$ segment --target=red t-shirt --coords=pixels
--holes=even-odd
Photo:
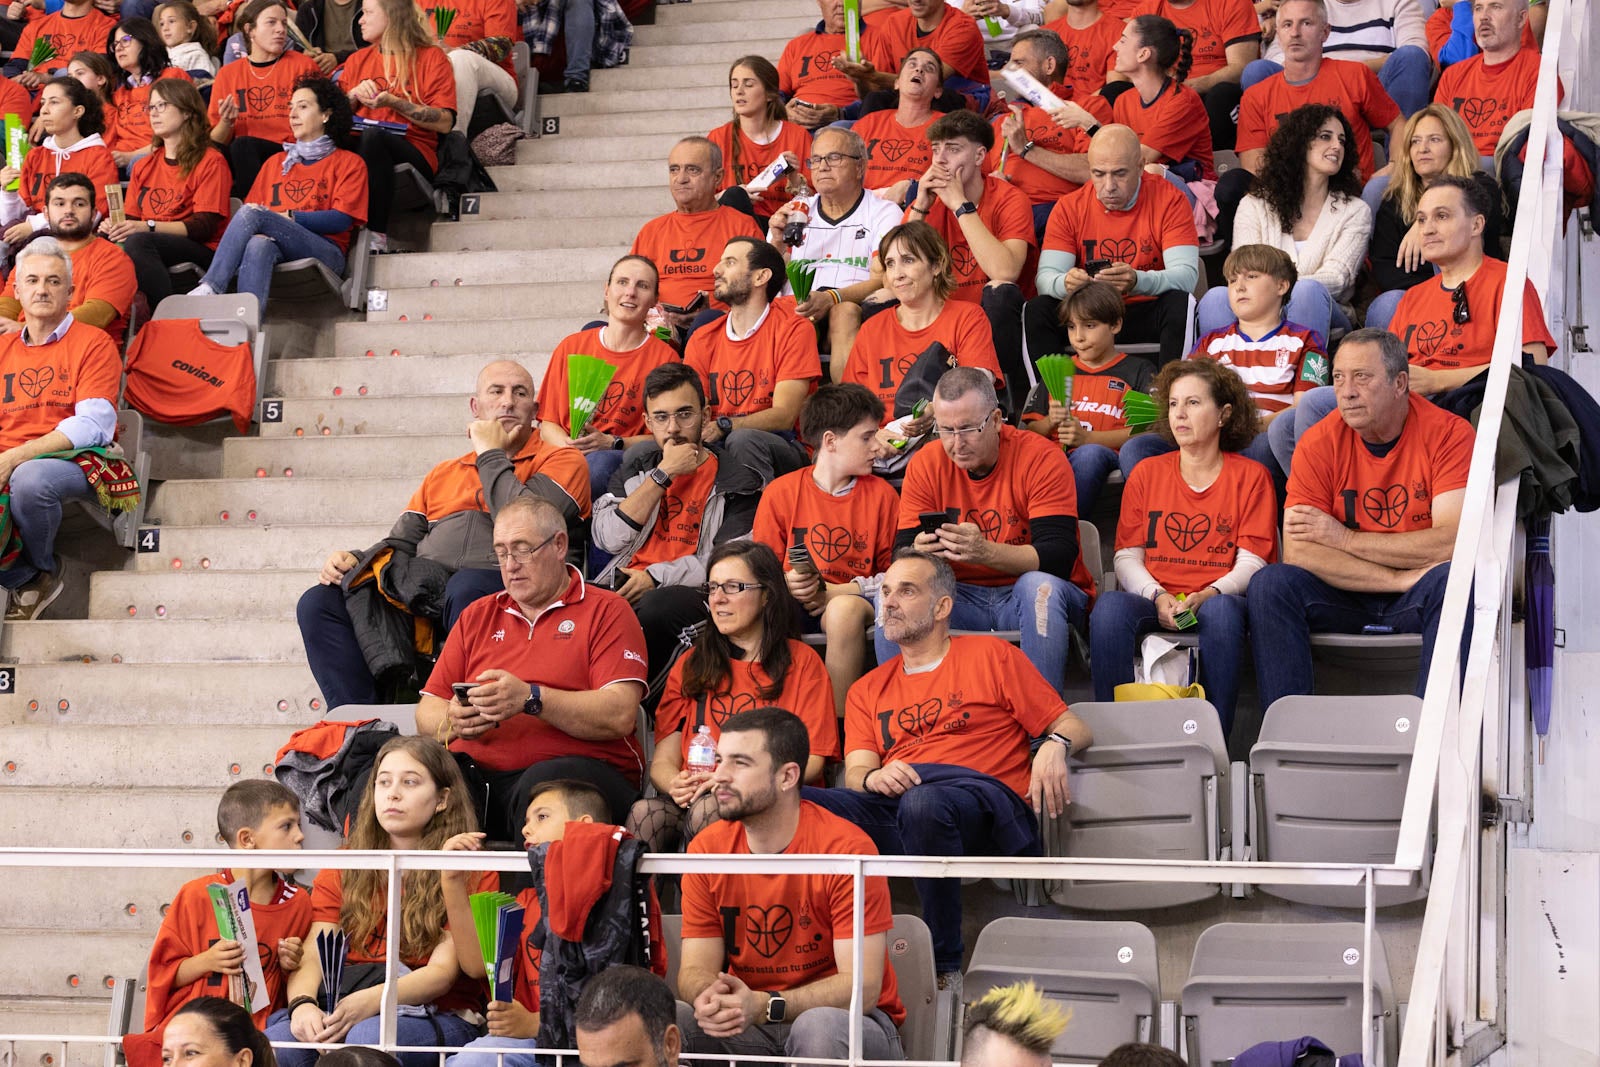
[[[118,24],[116,19],[97,8],[91,8],[85,15],[68,17],[62,10],[27,22],[12,53],[16,57],[30,58],[36,40],[44,38],[50,41],[55,55],[32,69],[47,70],[52,74],[63,72],[69,64],[72,56],[81,50],[104,54],[107,49],[107,35]]]
[[[186,175],[161,152],[153,152],[134,163],[125,195],[126,216],[134,220],[182,221],[197,213],[213,213],[221,216],[223,222],[207,245],[214,250],[217,246],[231,211],[230,191],[232,178],[226,158],[215,148],[208,147],[200,162]]]
[[[927,138],[927,128],[940,116],[933,112],[921,126],[907,127],[897,122],[895,110],[889,109],[870,113],[858,120],[853,129],[867,145],[866,169],[863,180],[864,188],[881,189],[907,179],[920,179],[932,164],[931,145]]]
[[[1112,14],[1103,2],[1100,6],[1102,14],[1095,22],[1081,29],[1072,28],[1065,15],[1043,27],[1056,32],[1067,46],[1069,58],[1066,70],[1057,74],[1072,87],[1080,103],[1097,94],[1104,86],[1115,61],[1113,50],[1125,27],[1124,20]]]
[[[1062,450],[1039,435],[1002,425],[999,457],[995,467],[984,478],[976,478],[955,466],[940,445],[921,448],[910,460],[902,487],[899,532],[918,528],[920,514],[959,508],[961,521],[978,524],[987,540],[1014,545],[1031,544],[1031,523],[1044,517],[1077,523],[1078,508],[1071,466]],[[965,562],[951,562],[958,582],[986,586],[1010,586],[1018,576]],[[1096,585],[1084,565],[1080,551],[1070,580],[1092,596]]]
[[[508,39],[506,56],[497,64],[515,79],[516,73],[510,46],[522,38],[515,0],[451,0],[447,6],[456,12],[443,44],[450,48],[459,48],[477,41],[496,37]],[[429,4],[423,10],[430,33],[435,27],[435,5]]]
[[[1073,364],[1071,413],[1091,433],[1123,428],[1127,423],[1125,412],[1126,394],[1130,389],[1147,393],[1155,375],[1150,363],[1141,356],[1120,356],[1100,368],[1087,368],[1075,354]],[[1034,411],[1023,413],[1024,422],[1041,420],[1047,416],[1050,397],[1041,390]],[[1059,428],[1051,437],[1059,443]]]
[[[860,384],[872,390],[891,413],[897,391],[919,355],[935,343],[942,344],[961,366],[976,367],[990,371],[998,386],[1004,385],[1004,375],[998,363],[991,329],[986,315],[978,304],[953,298],[946,301],[942,310],[933,322],[920,330],[908,330],[900,324],[897,309],[892,308],[873,316],[863,324],[852,346],[840,381]]]
[[[72,304],[68,311],[75,311],[88,301],[101,300],[116,309],[117,315],[101,332],[111,340],[114,349],[119,352],[126,334],[126,317],[137,292],[137,282],[132,262],[119,246],[101,237],[95,237],[81,248],[70,253],[73,272]],[[15,272],[0,291],[0,298],[16,300]],[[25,310],[19,307],[15,321],[26,322]],[[115,405],[118,390],[113,387],[107,395]],[[80,326],[91,329],[86,323],[78,323],[68,337]],[[82,393],[71,399],[83,399]]]
[[[239,113],[233,124],[233,137],[254,137],[280,143],[291,141],[294,136],[288,124],[288,113],[295,83],[306,74],[321,74],[320,66],[301,51],[287,50],[276,60],[267,64],[258,64],[246,58],[226,64],[219,69],[212,84],[208,115],[213,127],[220,119],[219,107],[222,100],[231,95],[239,106]]]
[[[838,974],[833,943],[854,938],[852,878],[848,875],[794,874],[706,874],[686,873],[682,880],[682,938],[687,939],[722,939],[727,971],[754,990],[786,991]],[[856,826],[809,801],[802,801],[796,830],[783,855],[878,855],[872,840]],[[751,852],[743,822],[716,821],[698,834],[686,849],[693,855],[747,855]],[[886,878],[872,877],[865,880],[864,937],[885,933],[894,926]],[[882,985],[876,1004],[897,1026],[906,1018],[886,945]]]
[[[1385,457],[1375,457],[1336,411],[1310,428],[1297,443],[1284,509],[1303,504],[1318,508],[1352,529],[1373,532],[1407,532],[1432,527],[1432,500],[1441,494],[1466,487],[1475,431],[1467,421],[1411,393],[1407,417],[1401,435]]]
[[[690,698],[683,693],[683,674],[689,653],[678,659],[669,673],[656,714],[656,744],[665,744],[675,732],[680,735],[682,766],[687,767],[689,742],[702,725],[707,727],[713,739],[720,738],[721,727],[731,716],[761,707],[776,706],[792,712],[805,724],[810,740],[810,755],[836,760],[840,754],[839,732],[831,681],[819,654],[801,640],[788,640],[791,663],[779,694],[764,698],[759,691],[771,684],[770,677],[760,664],[742,660],[729,660],[730,674],[723,690]]]
[[[423,516],[431,525],[448,516],[466,511],[488,511],[483,499],[482,479],[477,470],[476,453],[470,453],[440,463],[429,472],[408,503],[405,511]],[[512,462],[518,481],[524,483],[542,473],[566,491],[578,507],[582,517],[590,515],[589,477],[586,461],[576,449],[555,446],[545,442],[535,433]]]
[[[812,390],[822,374],[813,324],[795,314],[792,302],[780,301],[769,305],[764,319],[748,337],[735,341],[728,336],[726,319],[714,322],[694,333],[686,348],[684,362],[698,373],[705,386],[708,406],[714,417],[746,415],[771,409],[777,383],[796,379],[811,383]]]
[[[994,118],[995,143],[985,159],[984,170],[986,174],[999,172],[1034,205],[1052,203],[1062,196],[1081,188],[1078,184],[1056,175],[1017,153],[1002,151],[1005,141],[1000,131],[1007,114],[1000,114]],[[1026,139],[1035,143],[1035,148],[1061,154],[1082,154],[1087,152],[1089,139],[1085,131],[1078,128],[1065,128],[1054,122],[1044,110],[1030,105],[1021,110]],[[1052,85],[1051,90],[1064,101],[1075,99],[1103,124],[1112,121],[1110,104],[1099,94],[1079,91],[1072,83]]]
[[[85,174],[94,185],[94,200],[97,213],[104,215],[108,213],[105,188],[120,181],[118,168],[110,149],[103,143],[86,145],[81,141],[68,150],[59,151],[40,146],[33,147],[24,158],[20,176],[18,192],[32,214],[46,211],[46,193],[49,183],[60,174],[74,172]]]
[[[708,212],[687,213],[674,211],[651,220],[640,228],[629,253],[647,256],[659,269],[659,297],[662,302],[681,307],[687,307],[699,291],[706,291],[709,300],[713,287],[712,270],[730,239],[737,236],[764,238],[751,216],[721,205]],[[711,306],[726,309],[725,305],[711,298]]]
[[[1314,332],[1285,320],[1278,328],[1259,338],[1251,338],[1241,332],[1237,322],[1209,334],[1200,340],[1188,358],[1212,358],[1232,368],[1244,382],[1258,407],[1265,412],[1284,410],[1292,405],[1294,395],[1329,383],[1329,361],[1321,339]]]
[[[1115,122],[1130,126],[1137,133],[1141,144],[1160,153],[1164,163],[1176,164],[1195,159],[1200,165],[1202,179],[1216,180],[1208,116],[1199,95],[1185,85],[1168,79],[1151,102],[1145,103],[1136,89],[1125,91],[1116,99],[1114,110]]]
[[[1266,147],[1272,133],[1284,116],[1302,106],[1317,103],[1335,107],[1344,115],[1352,128],[1362,179],[1370,178],[1375,168],[1371,136],[1371,128],[1386,128],[1400,113],[1374,73],[1361,62],[1324,59],[1315,78],[1301,84],[1290,84],[1280,71],[1246,90],[1240,104],[1236,147],[1239,153]]]
[[[1182,246],[1199,246],[1192,210],[1186,198],[1172,183],[1146,175],[1142,180],[1133,206],[1117,212],[1106,209],[1090,184],[1060,199],[1047,224],[1043,244],[1044,250],[1069,252],[1079,266],[1097,258],[1126,263],[1141,271],[1165,269],[1164,249]],[[1128,294],[1124,302],[1130,305],[1150,300],[1150,296]]]
[[[701,525],[706,502],[716,482],[718,463],[715,454],[708,454],[706,460],[691,473],[674,477],[671,484],[665,491],[649,534],[632,556],[629,567],[643,567],[678,559],[694,554],[700,541]]]
[[[1436,276],[1408,289],[1397,305],[1391,324],[1406,344],[1409,362],[1430,369],[1456,369],[1489,365],[1493,342],[1506,279],[1506,263],[1486,256],[1477,270],[1465,281],[1469,321],[1458,325],[1453,318],[1455,303],[1452,290],[1444,288]],[[1557,346],[1547,327],[1542,306],[1531,281],[1525,280],[1523,293],[1522,344],[1541,343],[1552,353]]]
[[[1180,469],[1181,453],[1173,452],[1139,463],[1125,486],[1116,539],[1116,548],[1143,548],[1145,567],[1168,592],[1186,594],[1201,590],[1232,570],[1241,548],[1271,563],[1275,561],[1277,536],[1276,499],[1269,472],[1259,463],[1236,453],[1222,452],[1223,466],[1215,482],[1204,490],[1195,490],[1184,481]]]
[[[366,167],[361,157],[352,151],[337,149],[315,163],[298,163],[283,173],[284,153],[274,154],[263,163],[246,198],[246,202],[266,206],[275,210],[289,209],[301,211],[340,210],[355,220],[352,229],[365,223],[367,218],[369,185]],[[347,251],[352,231],[346,230],[339,233],[322,235],[337,244],[342,252]]]
[[[1507,63],[1488,65],[1482,52],[1448,67],[1440,77],[1433,99],[1454,109],[1468,126],[1479,155],[1494,156],[1502,131],[1512,116],[1533,106],[1540,61],[1540,52],[1534,47],[1522,47]],[[1558,82],[1558,102],[1563,92]]]
[[[839,495],[825,493],[814,481],[810,468],[780,476],[767,486],[759,500],[750,539],[772,547],[787,572],[791,568],[787,555],[798,534],[825,581],[836,584],[885,572],[892,558],[900,497],[889,483],[875,476],[858,477],[847,491]]]
[[[506,592],[477,600],[464,611],[449,636],[423,692],[449,702],[453,683],[475,680],[483,670],[504,669],[529,682],[564,691],[594,691],[616,682],[638,682],[642,694],[648,675],[643,634],[635,614],[624,599],[611,592],[586,585],[576,569],[568,567],[572,581],[563,597],[530,621]],[[541,761],[562,756],[584,756],[608,763],[634,784],[642,779],[643,757],[634,734],[611,740],[579,740],[539,718],[520,714],[478,740],[453,739],[449,745],[492,771],[521,770]]]
[[[889,10],[879,14],[881,29],[895,58],[892,66],[882,69],[890,71],[897,70],[900,64],[913,49],[923,47],[931,49],[958,75],[987,86],[990,80],[985,44],[974,19],[958,9],[945,7],[939,24],[930,33],[924,34],[918,28],[916,17],[909,8]]]
[[[778,61],[780,91],[785,97],[810,103],[845,107],[858,99],[854,82],[833,67],[835,59],[846,55],[845,33],[827,33],[820,22],[816,29],[793,38],[785,47]],[[897,64],[891,45],[878,31],[878,22],[874,21],[870,28],[862,18],[860,41],[861,57],[879,71],[895,71]]]
[[[124,84],[117,87],[114,94],[114,102],[106,111],[115,114],[114,124],[109,124],[114,131],[114,135],[103,138],[113,151],[134,152],[150,148],[154,138],[147,111],[152,83],[134,87]],[[192,81],[188,73],[178,68],[169,66],[159,73],[158,79],[175,78]]]
[[[1226,48],[1235,44],[1260,41],[1260,24],[1251,0],[1197,0],[1182,7],[1168,0],[1148,0],[1139,10],[1138,14],[1154,14],[1169,19],[1180,29],[1191,29],[1195,34],[1192,65],[1187,77],[1198,78],[1213,73],[1227,65]]]
[[[1066,709],[1066,704],[1017,646],[985,635],[954,636],[944,657],[933,670],[907,675],[900,655],[873,669],[848,689],[845,718],[845,750],[873,752],[883,765],[895,760],[961,766],[998,779],[1020,796],[1026,796],[1031,775],[1030,740],[1044,733]]]
[[[801,173],[809,180],[809,167],[804,163],[810,154],[812,134],[803,128],[783,120],[774,141],[764,145],[755,143],[740,129],[737,134],[739,148],[736,168],[733,146],[736,124],[731,122],[710,131],[707,136],[721,151],[724,164],[722,190],[748,183],[785,152],[790,152],[801,161]],[[752,199],[757,214],[769,216],[792,198],[787,190],[790,171],[781,176],[766,189]]]
[[[986,174],[977,215],[999,241],[1022,240],[1032,249],[1037,248],[1031,203],[1027,195],[1002,179]],[[924,220],[939,232],[949,247],[956,288],[950,297],[951,301],[981,302],[983,289],[990,280],[980,266],[957,219],[943,201],[936,198]],[[908,208],[907,221],[913,220]]]
[[[353,53],[343,65],[340,86],[347,92],[365,80],[373,80],[385,91],[420,105],[454,112],[457,100],[453,69],[443,50],[433,46],[421,48],[414,55],[407,87],[402,91],[398,81],[386,73],[384,56],[374,44]],[[423,155],[430,169],[437,167],[438,134],[412,122],[393,108],[373,108],[357,106],[356,114],[367,119],[406,124],[405,138]]]
[[[539,390],[538,418],[568,431],[572,428],[567,356],[575,354],[591,355],[618,368],[599,405],[586,423],[587,429],[624,437],[638,436],[644,433],[644,381],[650,371],[663,364],[681,360],[677,351],[653,334],[647,333],[644,344],[629,351],[617,351],[604,345],[605,330],[601,326],[567,336],[555,347]]]

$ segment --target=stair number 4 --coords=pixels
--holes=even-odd
[[[160,539],[160,527],[142,527],[139,533],[137,547],[138,553],[150,553],[159,551]]]

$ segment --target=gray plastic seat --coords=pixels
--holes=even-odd
[[[964,979],[963,998],[970,1005],[991,989],[1025,979],[1033,981],[1045,996],[1072,1009],[1071,1022],[1050,1050],[1054,1060],[1097,1061],[1119,1045],[1132,1041],[1158,1042],[1160,995],[1155,936],[1144,924],[1126,921],[1094,921],[1008,917],[991,921],[980,934]]]
[[[1373,939],[1373,1018],[1362,1020],[1363,926],[1359,923],[1251,924],[1222,922],[1200,933],[1181,1000],[1188,1063],[1193,1067],[1221,1067],[1240,1052],[1260,1042],[1290,1040],[1305,1034],[1317,1036],[1339,1055],[1361,1052],[1364,1029],[1370,1025],[1374,1034],[1374,1064],[1392,1063],[1397,1052],[1397,1013],[1392,982],[1381,939]]]
[[[1250,837],[1252,858],[1265,862],[1333,862],[1388,864],[1394,861],[1421,702],[1416,696],[1292,696],[1279,699],[1267,710],[1259,739],[1251,752]],[[1365,891],[1361,886],[1263,885],[1261,890],[1284,899],[1323,906],[1364,907]],[[1420,899],[1427,894],[1427,870],[1418,886],[1379,887],[1375,898],[1380,906]]]
[[[899,995],[907,1014],[899,1030],[906,1059],[913,1060],[944,1060],[950,1057],[954,1005],[952,995],[938,990],[935,970],[931,932],[921,917],[909,914],[895,914],[887,939],[889,961],[894,970]]]
[[[1381,695],[1414,692],[1420,664],[1421,638],[1419,634],[1370,634],[1312,633],[1310,642],[1315,673],[1315,693],[1335,695]]]
[[[331,296],[339,299],[347,309],[360,310],[365,306],[366,292],[370,272],[371,242],[366,228],[357,228],[352,233],[346,256],[345,272],[343,278],[313,256],[280,263],[274,268],[270,294],[274,300],[313,301]]]
[[[674,996],[678,996],[678,973],[681,960],[682,914],[662,914],[662,931],[663,947],[667,957],[667,971],[665,979]]]

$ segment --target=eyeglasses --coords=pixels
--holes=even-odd
[[[689,425],[702,414],[700,409],[685,407],[673,412],[649,412],[645,418],[652,426],[663,427],[670,423],[674,424]]]
[[[805,162],[809,168],[813,170],[817,169],[825,164],[829,168],[839,167],[847,160],[860,160],[862,156],[837,152],[832,152],[825,155],[816,155],[808,157]]]
[[[153,100],[147,105],[146,110],[148,114],[153,115],[159,114],[165,112],[168,108],[174,106],[165,101],[159,100]]]
[[[503,565],[509,560],[513,560],[519,564],[527,564],[538,552],[551,543],[560,531],[554,533],[535,546],[515,545],[507,547],[495,546],[493,550],[496,560]]]
[[[935,434],[942,439],[961,438],[982,433],[993,419],[995,413],[991,412],[984,420],[975,426],[955,428],[935,427]]]
[[[1335,141],[1343,145],[1348,143],[1348,139],[1341,131],[1319,130],[1315,136],[1316,141],[1324,143],[1329,143]]]
[[[1463,325],[1468,323],[1471,315],[1465,285],[1465,281],[1451,291],[1453,308],[1452,313],[1452,320],[1457,325]]]
[[[720,592],[725,596],[732,596],[744,593],[748,590],[758,590],[762,587],[757,583],[732,580],[718,583],[705,583],[700,586],[701,592],[708,597],[714,592]]]
[[[122,34],[113,39],[115,45],[120,45],[132,43],[136,41],[135,37],[129,34]]]

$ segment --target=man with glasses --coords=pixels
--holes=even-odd
[[[1071,467],[1064,452],[1050,440],[1004,424],[990,373],[979,368],[957,367],[946,372],[935,387],[932,410],[940,448],[923,448],[910,460],[902,490],[897,544],[948,560],[957,579],[948,625],[958,630],[1021,630],[1021,651],[1058,693],[1063,689],[1071,626],[1083,630],[1095,585],[1079,554],[1076,495]],[[886,663],[896,652],[881,618],[876,640],[878,663]]]
[[[795,200],[776,211],[769,222],[768,241],[788,262],[809,265],[815,273],[810,297],[797,305],[796,312],[816,325],[820,349],[839,355],[830,362],[830,376],[836,383],[864,316],[862,302],[882,287],[882,269],[876,253],[882,237],[900,221],[901,209],[864,189],[866,145],[860,136],[847,128],[827,127],[816,134],[808,164],[816,194]],[[781,239],[786,225],[797,216],[806,223],[803,243],[792,248]]]
[[[594,785],[605,797],[615,822],[621,823],[638,793],[645,763],[635,735],[646,672],[643,635],[622,598],[585,582],[580,572],[565,561],[568,542],[563,511],[546,500],[523,495],[502,506],[493,524],[493,547],[506,588],[467,607],[446,642],[416,706],[417,732],[446,742],[460,764],[486,832],[493,840],[518,840],[528,797],[537,784],[571,778]]]
[[[427,475],[386,539],[363,551],[337,550],[323,564],[317,583],[300,598],[297,613],[310,667],[330,711],[344,704],[375,704],[401,686],[409,689],[415,665],[412,617],[429,619],[451,629],[466,606],[503,588],[491,542],[493,517],[514,498],[527,497],[548,501],[572,529],[590,514],[588,467],[577,449],[550,445],[533,432],[536,403],[533,379],[519,363],[497,360],[479,372],[466,429],[473,451],[435,466]],[[414,595],[409,614],[392,607],[390,597],[409,588]]]

